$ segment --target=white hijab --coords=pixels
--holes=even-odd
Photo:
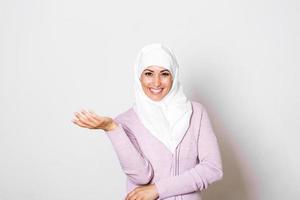
[[[153,43],[142,48],[138,54],[134,64],[134,79],[135,99],[136,101],[133,107],[139,118],[145,127],[173,153],[185,134],[189,126],[190,119],[192,112],[192,106],[190,101],[186,98],[181,85],[178,79],[179,73],[178,65],[173,51],[167,47],[159,43]],[[167,95],[161,101],[152,101],[144,92],[140,80],[140,76],[144,69],[152,65],[162,66],[171,72],[173,79],[172,87]]]

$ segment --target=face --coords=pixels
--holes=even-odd
[[[146,68],[145,68],[141,75],[140,79],[142,87],[144,92],[148,97],[154,101],[159,101],[165,97],[168,93],[170,90],[172,86],[173,78],[171,72],[167,69],[164,68],[160,66],[150,66]]]

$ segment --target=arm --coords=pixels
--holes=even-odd
[[[198,190],[202,190],[207,188],[209,184],[221,179],[223,175],[221,160],[217,139],[214,133],[207,112],[203,106],[203,111],[201,117],[201,121],[199,133],[198,144],[198,153],[199,163],[195,167],[188,170],[179,175],[166,178],[160,180],[155,183],[157,190],[159,194],[159,198],[161,199],[182,194],[194,192]]]
[[[131,131],[126,130],[126,127],[119,122],[116,118],[115,121],[118,125],[117,127],[113,129],[106,132],[115,150],[119,160],[122,168],[124,172],[131,181],[137,185],[141,185],[148,184],[151,180],[153,176],[153,170],[151,165],[149,161],[144,157],[142,152],[134,135],[129,132]]]

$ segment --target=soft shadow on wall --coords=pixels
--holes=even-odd
[[[206,108],[219,144],[222,159],[223,169],[224,174],[223,179],[208,186],[208,188],[202,192],[202,199],[205,200],[253,200],[252,196],[253,197],[247,189],[247,185],[245,175],[243,175],[242,164],[239,163],[238,157],[232,145],[232,140],[230,137],[230,132],[226,129],[226,125],[213,113],[213,109],[210,109],[209,103],[205,99],[204,94],[201,94],[201,90],[193,80],[197,80],[197,74],[192,73],[194,77],[190,77],[189,82],[189,90],[192,94],[187,94],[190,98],[190,100],[196,101],[202,104]],[[217,94],[215,98],[221,98]]]

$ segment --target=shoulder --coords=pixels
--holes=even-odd
[[[134,107],[131,107],[126,110],[118,114],[114,119],[114,121],[118,123],[123,125],[124,127],[126,124],[130,124],[132,121],[134,117],[133,108]]]
[[[190,103],[191,102],[193,109],[194,112],[197,113],[195,112],[202,113],[204,111],[206,111],[205,106],[201,103],[197,101],[192,101],[191,99]]]
[[[132,106],[126,110],[118,114],[114,119],[114,121],[120,125],[124,130],[127,134],[134,135],[136,135],[134,134],[139,131],[136,130],[140,130],[141,126],[140,127],[140,122],[137,118],[136,114]]]

